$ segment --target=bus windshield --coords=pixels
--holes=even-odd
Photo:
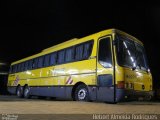
[[[117,48],[116,46],[117,52],[117,57],[118,63],[119,65],[133,68],[137,69],[146,70],[147,72],[148,68],[148,65],[145,52],[144,47],[140,44],[136,42],[135,42],[129,38],[126,37],[121,35],[118,35],[117,37],[118,41]]]

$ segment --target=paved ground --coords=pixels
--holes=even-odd
[[[152,102],[136,101],[128,102],[124,102],[116,104],[111,104],[99,102],[83,102],[69,101],[63,100],[43,99],[34,98],[30,99],[20,99],[15,96],[0,96],[0,114],[96,114],[100,113],[101,114],[110,114],[131,113],[137,114],[141,113],[148,114],[146,113],[153,114],[160,114],[160,101]]]

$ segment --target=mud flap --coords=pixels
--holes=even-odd
[[[97,99],[98,101],[102,101],[114,103],[115,102],[114,99],[114,87],[99,87],[97,90]]]

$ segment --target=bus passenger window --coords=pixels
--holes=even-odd
[[[65,51],[63,50],[61,51],[59,51],[58,54],[58,63],[64,63]]]
[[[25,70],[29,69],[28,68],[28,63],[30,62],[26,61],[25,64]]]
[[[38,60],[38,68],[41,68],[43,65],[43,57],[39,57]]]
[[[74,59],[74,48],[72,47],[67,49],[66,48],[66,52],[65,61],[68,62],[75,60]]]
[[[89,42],[85,44],[84,45],[84,51],[85,51],[83,55],[83,58],[87,58],[85,59],[89,58],[92,51],[93,41],[92,41],[90,42]]]
[[[28,65],[28,69],[31,70],[32,68],[32,66],[33,60],[30,60]]]
[[[98,59],[100,64],[105,67],[108,68],[112,67],[112,60],[111,49],[110,38],[103,38],[105,39],[101,39],[99,43],[99,50],[98,54],[99,52]]]
[[[32,67],[33,69],[37,68],[38,59],[36,57],[33,61]]]
[[[14,65],[14,71],[16,74],[17,70],[18,65]]]
[[[13,66],[10,66],[9,73],[12,73],[13,71]]]
[[[52,53],[50,57],[50,65],[55,65],[56,63],[57,55],[56,51],[55,53]]]
[[[15,65],[13,65],[12,68],[12,73],[15,73]]]
[[[50,55],[45,55],[44,61],[44,65],[45,67],[49,66],[49,63]]]
[[[18,67],[17,72],[20,72],[21,67],[21,63],[17,65],[19,66]]]
[[[21,72],[24,71],[24,63],[25,62],[21,63]]]
[[[82,44],[78,46],[77,45],[76,50],[75,59],[78,60],[84,59],[83,58],[83,45]]]

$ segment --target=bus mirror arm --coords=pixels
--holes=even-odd
[[[132,72],[133,71],[137,68],[133,66],[132,68]]]

